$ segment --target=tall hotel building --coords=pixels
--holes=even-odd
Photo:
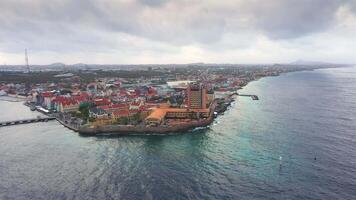
[[[202,84],[189,84],[188,89],[187,87],[188,107],[191,109],[206,109],[207,99],[207,92],[205,86],[204,88]]]

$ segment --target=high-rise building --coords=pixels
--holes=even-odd
[[[189,86],[187,88],[187,97],[188,107],[192,109],[206,109],[207,97],[207,92],[205,87],[201,84],[193,83],[195,84],[189,84]]]

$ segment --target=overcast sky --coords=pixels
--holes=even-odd
[[[84,63],[112,64],[181,63],[203,62],[210,63],[275,63],[290,62],[300,59],[306,60],[342,63],[356,63],[356,0],[165,0],[28,0],[0,0],[0,64],[25,64],[24,49],[28,48],[30,64],[47,64],[57,62],[62,62],[67,64]]]

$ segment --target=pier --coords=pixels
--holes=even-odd
[[[51,120],[55,120],[57,118],[51,117],[41,117],[39,118],[34,118],[28,119],[16,120],[10,121],[0,122],[0,127],[10,126],[15,125],[24,124],[33,123],[42,122],[46,122]]]
[[[252,95],[240,94],[236,94],[239,96],[251,97],[253,101],[254,100],[259,100],[258,96],[256,95]]]
[[[236,92],[232,94],[231,93],[230,97],[235,95],[238,96],[247,97],[251,97],[252,100],[259,100],[259,97],[256,95],[242,94],[240,94]]]

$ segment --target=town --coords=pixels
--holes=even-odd
[[[37,110],[49,116],[57,118],[63,125],[80,133],[95,134],[105,132],[164,133],[181,131],[210,124],[216,114],[223,112],[232,100],[232,96],[238,94],[237,91],[251,81],[267,76],[275,76],[281,73],[306,69],[300,66],[283,66],[279,65],[238,67],[234,66],[215,66],[194,65],[179,67],[149,67],[145,69],[121,70],[78,70],[58,71],[54,70],[18,72],[10,71],[1,71],[0,95],[26,99],[26,105],[33,110]]]

